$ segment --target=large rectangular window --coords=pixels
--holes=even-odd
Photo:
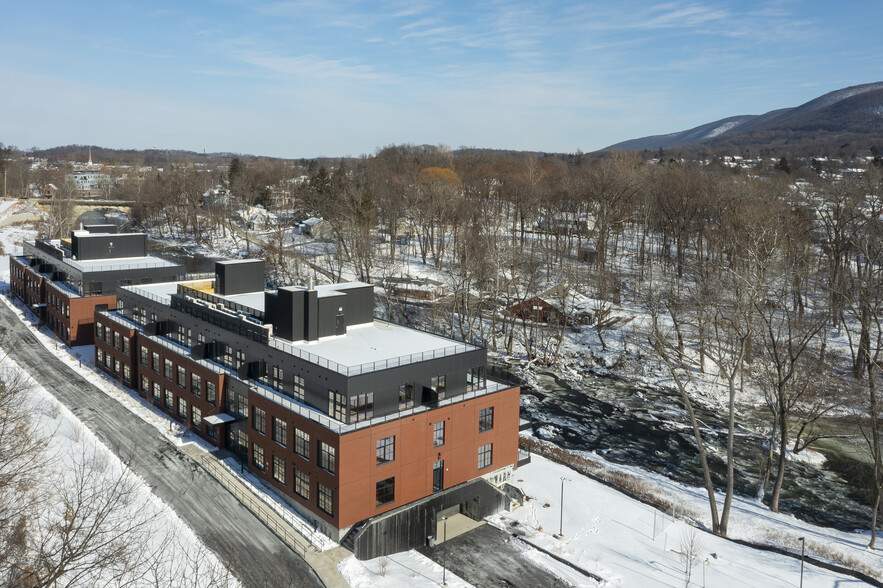
[[[113,334],[113,346],[114,348],[119,350],[121,345],[121,337],[119,332],[114,331]]]
[[[480,410],[479,417],[479,433],[483,432],[488,431],[493,429],[494,425],[494,407],[489,407]]]
[[[376,464],[379,465],[394,461],[395,457],[395,436],[385,437],[376,441]]]
[[[349,399],[350,411],[350,423],[373,419],[373,402],[374,396],[373,392],[357,394]]]
[[[177,383],[181,388],[185,387],[186,383],[186,369],[182,366],[177,366]]]
[[[328,394],[328,401],[329,405],[328,412],[329,416],[345,423],[346,415],[346,398],[344,395],[329,389]]]
[[[319,508],[333,517],[333,490],[320,483],[318,485],[318,504]]]
[[[392,477],[376,483],[376,506],[378,507],[393,502],[395,498],[395,478]]]
[[[272,418],[273,427],[272,432],[272,440],[284,447],[287,443],[287,423],[283,420],[273,417]]]
[[[130,345],[131,345],[129,336],[122,339],[122,350],[125,355],[130,355]]]
[[[252,445],[253,448],[252,453],[253,464],[259,469],[263,471],[265,468],[264,451],[262,447],[254,443]]]
[[[433,424],[433,446],[438,447],[444,445],[445,441],[445,421],[438,421]]]
[[[149,361],[148,356],[149,358],[149,353],[147,348],[142,346],[141,348],[140,346],[140,361],[142,365],[147,366]]]
[[[153,384],[153,392],[154,400],[157,404],[160,401],[162,396],[161,391],[161,387],[159,383],[155,382]]]
[[[191,373],[191,383],[190,390],[193,395],[197,397],[201,397],[201,376],[195,373]]]
[[[181,417],[186,419],[187,415],[187,404],[186,399],[178,397],[178,415]]]
[[[294,469],[294,477],[295,481],[294,490],[296,494],[307,500],[310,500],[310,477],[308,473],[302,470]]]
[[[165,392],[165,405],[166,409],[170,410],[174,410],[174,399],[173,395],[171,391],[166,389]]]
[[[194,427],[198,429],[201,427],[202,418],[201,415],[201,410],[195,405],[191,407],[191,420]]]
[[[333,474],[335,473],[336,461],[336,452],[335,448],[321,441],[319,443],[319,463],[320,467]]]
[[[154,372],[159,373],[160,371],[160,357],[158,352],[152,352],[152,368]]]
[[[255,430],[261,434],[265,434],[266,430],[266,414],[264,410],[255,406],[253,409],[253,420],[252,425]]]
[[[277,366],[273,366],[272,371],[272,376],[270,384],[273,389],[282,391],[283,388],[284,372],[282,368]]]
[[[471,368],[467,375],[467,391],[471,392],[483,389],[486,387],[485,367],[482,366]]]
[[[478,470],[483,469],[488,467],[492,465],[493,459],[493,443],[479,447],[478,452]]]
[[[101,349],[97,349],[96,352],[96,364],[101,365],[104,363],[104,351]]]
[[[310,459],[310,435],[302,430],[295,428],[295,444],[294,449],[295,453],[306,459]]]
[[[173,362],[169,359],[164,359],[164,377],[172,381],[173,375]]]
[[[300,376],[293,376],[293,397],[299,400],[304,400],[305,388],[304,378]]]
[[[207,402],[215,406],[217,402],[217,391],[215,383],[208,381],[206,383],[206,398]]]
[[[146,376],[142,375],[141,378],[141,391],[145,396],[149,395],[150,391],[150,382]]]
[[[286,483],[286,469],[284,460],[280,457],[276,456],[273,456],[273,468],[272,475],[275,480],[284,486]]]
[[[431,387],[432,391],[436,393],[438,399],[441,400],[445,398],[446,382],[446,375],[439,375],[437,376],[433,376],[431,380]]]
[[[414,393],[415,385],[413,381],[399,385],[398,394],[399,410],[411,408],[414,406]]]

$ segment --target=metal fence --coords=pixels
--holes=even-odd
[[[250,492],[243,490],[241,486],[230,478],[229,473],[212,457],[206,456],[201,459],[202,466],[234,496],[237,500],[258,518],[261,522],[299,555],[305,556],[309,546],[301,535],[293,531],[287,523],[280,523],[276,516],[269,515],[265,503],[257,498]]]

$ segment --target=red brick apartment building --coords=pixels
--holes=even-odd
[[[147,284],[120,287],[116,308],[95,310],[96,364],[216,447],[232,451],[307,519],[365,559],[424,544],[442,513],[461,512],[478,519],[508,507],[509,499],[499,487],[519,464],[519,387],[486,378],[486,349],[374,319],[373,286],[357,283],[264,290],[264,264],[259,260],[216,262],[215,279]]]

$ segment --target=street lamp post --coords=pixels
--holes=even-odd
[[[443,580],[442,585],[445,586],[446,584],[446,545],[443,549]],[[447,544],[446,543],[446,526],[447,516],[442,516],[443,526],[443,543]]]
[[[561,477],[560,507],[559,530],[559,537],[563,536],[563,511],[564,483],[566,479],[565,477]]]
[[[800,581],[800,588],[802,588],[803,584],[804,559],[805,553],[805,537],[800,537],[798,541],[801,541],[801,558]]]

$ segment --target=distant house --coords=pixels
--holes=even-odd
[[[332,225],[327,221],[318,217],[311,217],[301,222],[301,234],[313,237],[314,239],[325,240],[329,239],[332,235]]]
[[[258,230],[260,231],[272,229],[277,223],[276,215],[267,211],[262,205],[256,205],[240,211],[239,214],[244,226],[249,230]]]
[[[413,278],[408,276],[400,278],[387,278],[382,283],[383,287],[390,293],[399,297],[420,300],[433,301],[445,295],[446,291],[443,283],[426,278]]]
[[[563,283],[508,307],[503,310],[506,314],[528,321],[559,325],[566,323],[573,324],[577,323],[584,324],[591,324],[592,316],[588,299],[574,291],[568,291]]]

